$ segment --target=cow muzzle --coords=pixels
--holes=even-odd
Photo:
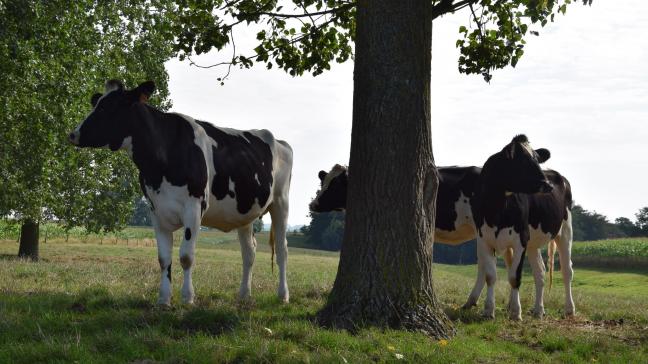
[[[77,130],[75,130],[68,135],[68,140],[71,144],[76,145],[80,144],[79,143],[80,137],[80,132]]]

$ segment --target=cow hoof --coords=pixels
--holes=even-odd
[[[171,307],[171,301],[170,299],[166,300],[161,298],[159,299],[158,300],[158,304],[157,302],[158,307]]]
[[[186,305],[194,305],[194,299],[193,297],[189,299],[183,299],[183,304]]]
[[[533,310],[532,313],[533,317],[537,319],[542,319],[544,316],[544,310]]]
[[[481,314],[482,317],[486,319],[495,319],[495,314],[494,312],[484,311]]]
[[[575,316],[575,312],[573,311],[569,311],[571,312],[566,312],[564,316],[566,318],[574,318]]]
[[[279,293],[278,296],[279,300],[283,303],[289,303],[289,295],[287,291],[285,294],[283,294]]]
[[[463,310],[467,310],[471,309],[471,308],[476,306],[476,302],[470,300],[464,304],[461,308]]]
[[[172,309],[170,302],[157,301],[157,307],[162,310],[168,310]]]
[[[509,319],[512,321],[522,321],[522,317],[520,313],[512,313],[509,315]]]

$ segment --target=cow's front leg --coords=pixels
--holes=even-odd
[[[173,239],[172,231],[159,227],[154,218],[153,217],[158,250],[158,259],[161,271],[161,276],[159,294],[158,305],[166,306],[170,306],[171,300],[171,271]]]
[[[509,303],[509,317],[513,320],[521,320],[521,307],[519,293],[519,288],[521,284],[521,278],[524,259],[526,249],[520,244],[513,249],[513,257],[511,266],[508,269],[508,276],[511,289]]]
[[[495,318],[495,303],[494,290],[497,276],[496,275],[496,257],[492,248],[488,247],[484,241],[479,238],[477,240],[478,260],[482,262],[485,280],[487,285],[487,293],[482,314],[482,316],[489,318]]]
[[[199,200],[196,203],[192,202],[186,205],[183,221],[184,225],[184,233],[183,240],[180,247],[180,261],[183,271],[182,299],[184,304],[193,304],[194,300],[194,290],[192,280],[192,272],[195,256],[195,243],[200,229],[201,217],[201,210]]]
[[[257,243],[255,238],[253,235],[253,224],[250,224],[237,230],[241,249],[243,267],[243,271],[239,294],[239,298],[243,300],[251,298],[251,289],[252,269],[255,259]]]
[[[528,252],[529,258],[529,262],[531,266],[534,277],[536,294],[535,297],[535,303],[534,307],[533,314],[536,318],[542,318],[544,315],[544,308],[543,299],[545,279],[545,266],[539,249],[529,249]]]

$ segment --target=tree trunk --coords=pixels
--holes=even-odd
[[[37,261],[39,258],[39,224],[32,220],[25,220],[22,225],[21,228],[20,242],[18,256],[22,258],[29,258],[34,261]]]
[[[357,24],[354,81],[353,119],[346,224],[337,277],[325,308],[317,314],[322,325],[355,330],[360,324],[420,331],[436,338],[449,337],[453,332],[452,325],[440,308],[433,289],[432,262],[435,204],[438,178],[432,152],[430,114],[431,37],[432,33],[431,0],[360,0],[357,4]]]

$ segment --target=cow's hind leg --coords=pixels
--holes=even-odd
[[[243,268],[242,278],[239,293],[239,298],[242,300],[247,299],[251,297],[251,290],[252,270],[255,259],[257,243],[253,233],[253,223],[238,229],[238,236],[241,248]]]
[[[536,294],[535,295],[535,304],[533,312],[533,315],[538,318],[542,318],[544,315],[544,309],[543,298],[545,279],[545,273],[546,269],[539,249],[529,249],[528,252],[529,257],[529,261],[534,277]]]
[[[158,259],[161,271],[158,305],[169,306],[171,301],[171,272],[172,258],[173,236],[172,231],[164,229],[158,226],[155,216],[153,217],[153,221],[158,250]]]
[[[194,300],[194,290],[192,280],[192,271],[195,260],[195,243],[200,229],[201,217],[201,213],[200,202],[188,203],[185,212],[183,220],[184,225],[183,240],[180,247],[180,261],[183,271],[182,299],[184,304],[193,304]]]
[[[289,293],[287,281],[287,261],[288,253],[286,236],[288,213],[288,200],[281,198],[274,201],[270,209],[270,212],[272,220],[272,228],[274,231],[275,248],[277,263],[279,270],[279,277],[278,296],[280,300],[287,303],[289,300]]]
[[[568,217],[563,223],[560,233],[556,240],[559,255],[561,272],[563,277],[563,282],[565,289],[565,316],[573,316],[575,313],[575,307],[572,295],[571,285],[573,277],[573,271],[571,258],[572,238],[572,223],[571,214],[569,211]]]

